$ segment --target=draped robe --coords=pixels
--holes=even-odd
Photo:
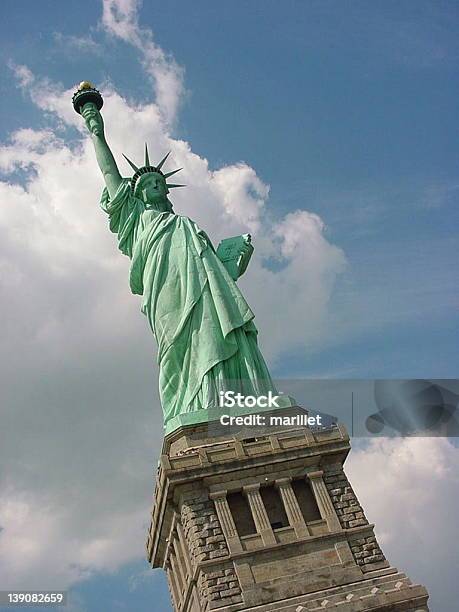
[[[131,259],[130,286],[132,292],[143,296],[141,309],[147,318],[158,345],[159,389],[166,430],[172,418],[180,414],[217,408],[218,391],[232,390],[256,396],[276,390],[257,344],[257,330],[253,322],[254,315],[234,281],[218,257],[207,235],[191,219],[174,213],[168,200],[161,206],[148,206],[131,192],[128,179],[123,179],[113,199],[110,199],[107,189],[102,192],[101,207],[109,216],[109,227],[118,237],[119,250]],[[198,420],[203,420],[203,411]]]

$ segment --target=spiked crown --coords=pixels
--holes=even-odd
[[[134,171],[130,184],[131,191],[134,195],[138,180],[143,175],[147,173],[159,173],[166,179],[182,169],[183,168],[179,168],[170,172],[164,173],[160,170],[170,154],[170,152],[155,166],[150,165],[147,143],[145,146],[145,161],[143,166],[137,167],[127,156],[123,154],[125,158]],[[174,188],[183,187],[186,185],[165,183],[168,190]]]

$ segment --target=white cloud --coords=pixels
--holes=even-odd
[[[112,571],[121,564],[139,556],[139,551],[144,548],[146,518],[149,508],[138,499],[132,500],[132,508],[113,511],[106,507],[105,521],[98,513],[92,517],[82,508],[83,521],[75,522],[77,509],[71,503],[56,505],[56,498],[47,503],[46,497],[35,492],[27,495],[11,492],[0,497],[0,517],[4,530],[1,537],[0,560],[1,583],[3,587],[21,589],[63,589],[90,576],[96,571]],[[80,504],[84,505],[83,491],[79,491],[81,496]]]
[[[137,37],[138,33],[138,11],[141,4],[139,0],[103,0],[103,6],[102,23],[110,32],[128,42]]]
[[[254,169],[243,163],[230,166],[226,166],[213,173],[211,180],[216,195],[222,203],[223,207],[229,218],[235,220],[253,232],[260,229],[260,217],[263,211],[269,192],[269,187],[258,178]]]
[[[152,31],[148,28],[142,28],[138,21],[138,10],[141,3],[137,0],[103,0],[102,25],[107,32],[134,46],[141,54],[143,66],[146,72],[151,78],[155,86],[156,102],[163,118],[168,122],[174,122],[183,91],[183,68],[178,65],[173,58],[169,55],[154,42]]]
[[[449,612],[451,602],[455,600],[458,557],[454,542],[457,538],[457,513],[459,509],[459,449],[445,438],[416,438],[374,439],[367,447],[353,450],[346,464],[346,471],[370,521],[376,523],[376,533],[383,550],[391,563],[408,574],[413,581],[424,584],[431,594],[430,609],[440,612]]]
[[[62,53],[63,50],[70,55],[79,55],[83,53],[89,54],[93,56],[96,55],[101,55],[103,51],[103,46],[95,40],[89,35],[83,36],[65,35],[57,31],[54,35],[54,39],[59,48],[59,53]]]
[[[14,70],[19,86],[25,87],[29,86],[33,82],[34,78],[33,74],[29,68],[23,65],[19,66],[14,65],[14,63],[10,61],[9,67]]]

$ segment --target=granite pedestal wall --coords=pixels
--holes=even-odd
[[[370,524],[343,470],[343,464],[350,449],[349,436],[342,425],[315,431],[308,428],[277,427],[258,432],[217,432],[203,425],[179,429],[165,439],[159,464],[151,523],[147,544],[148,558],[154,568],[161,567],[167,572],[172,601],[176,612],[204,612],[215,610],[222,612],[309,612],[335,609],[344,612],[369,610],[427,612],[428,593],[423,586],[413,584],[405,574],[390,566],[374,536],[374,525]]]

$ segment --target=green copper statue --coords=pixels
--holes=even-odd
[[[169,190],[182,185],[169,184],[165,181],[179,170],[164,173],[162,169],[168,155],[155,166],[151,165],[146,146],[144,166],[138,167],[127,159],[134,172],[132,178],[122,178],[104,135],[104,124],[100,112],[103,102],[99,92],[88,82],[82,82],[74,96],[74,108],[84,118],[94,144],[97,160],[106,184],[101,197],[101,207],[109,215],[109,229],[118,236],[119,250],[131,259],[130,286],[132,292],[143,296],[142,307],[158,345],[159,387],[166,433],[171,433],[178,425],[206,422],[209,409],[214,409],[219,393],[229,389],[256,396],[277,392],[257,344],[257,331],[253,321],[254,315],[234,281],[245,269],[253,249],[248,234],[222,243],[222,248],[216,251],[206,233],[187,217],[175,214],[168,198]]]

